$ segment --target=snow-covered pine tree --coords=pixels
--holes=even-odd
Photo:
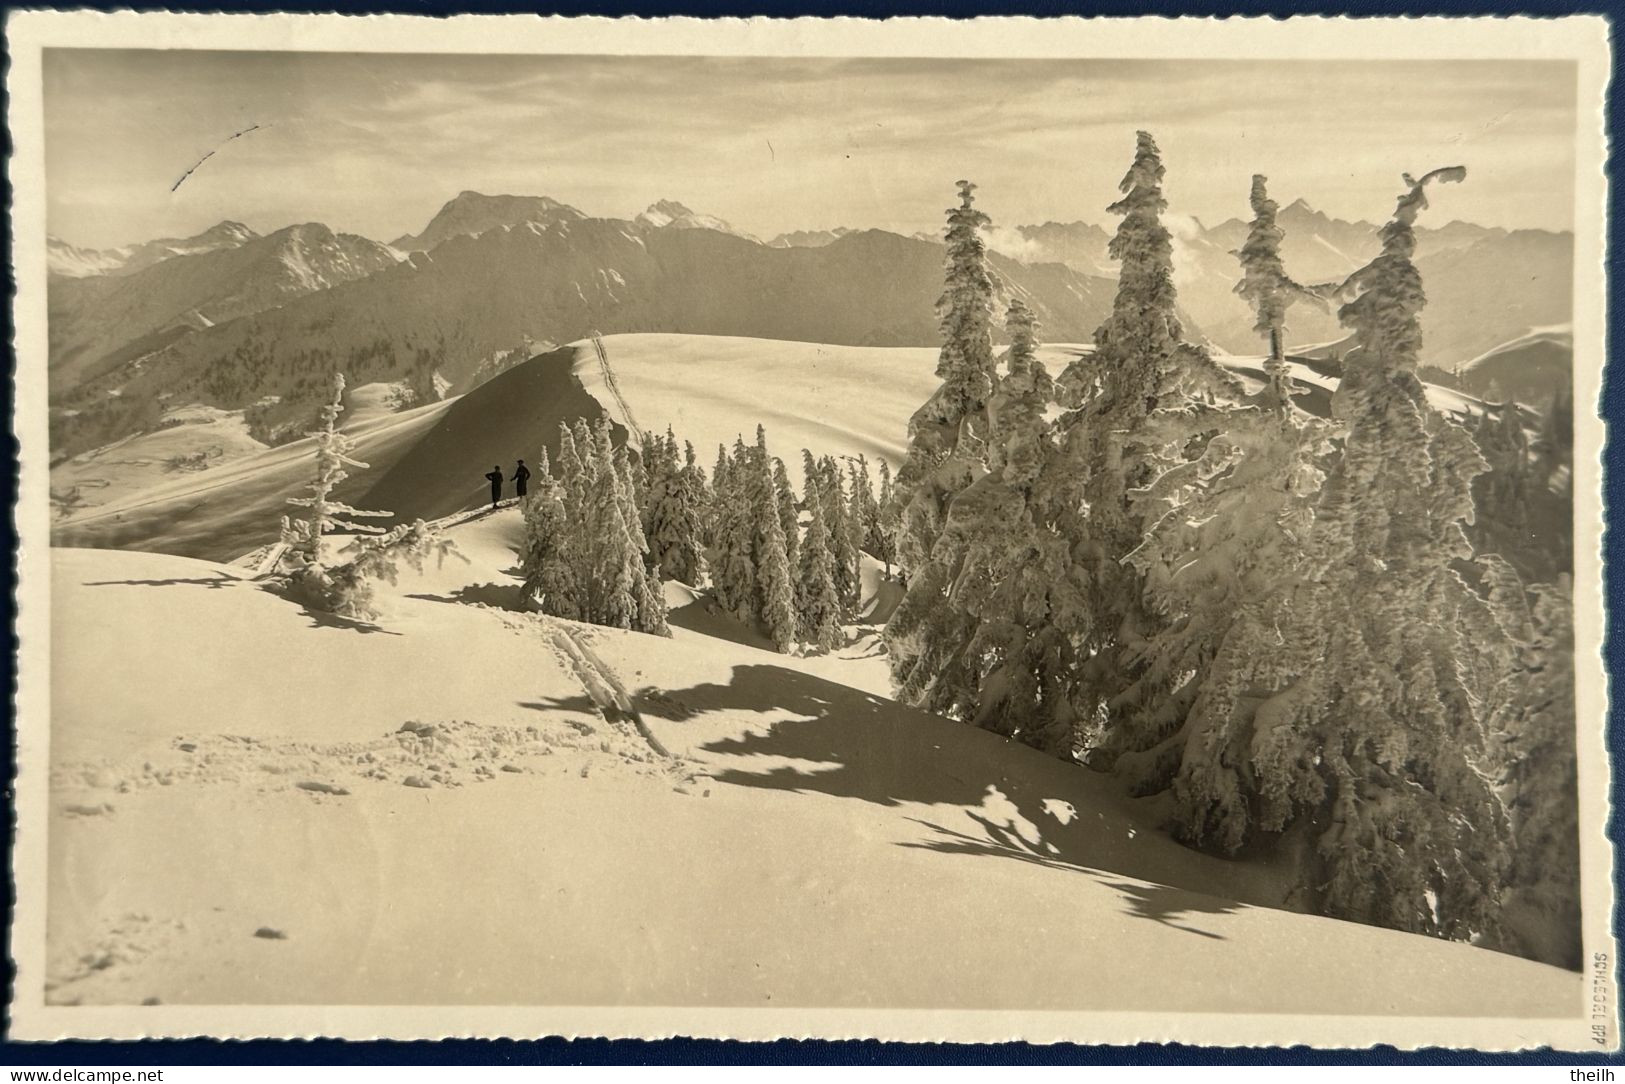
[[[1206,439],[1197,457],[1169,465],[1130,499],[1148,521],[1144,540],[1128,559],[1143,574],[1148,603],[1164,620],[1137,652],[1133,700],[1142,706],[1135,741],[1120,754],[1116,766],[1137,794],[1174,790],[1173,829],[1186,841],[1233,851],[1253,835],[1260,788],[1271,786],[1267,766],[1254,763],[1253,751],[1276,698],[1285,695],[1305,669],[1318,663],[1319,634],[1299,627],[1306,590],[1303,553],[1321,477],[1316,461],[1329,450],[1324,425],[1295,411],[1280,338],[1286,310],[1301,290],[1286,274],[1278,253],[1282,232],[1260,176],[1251,188],[1255,220],[1247,244],[1237,255],[1244,275],[1235,290],[1256,307],[1256,329],[1268,347],[1265,388],[1248,405],[1199,403],[1153,412],[1145,424],[1175,444]]]
[[[747,625],[755,622],[757,612],[756,593],[757,570],[753,545],[756,510],[748,503],[749,455],[740,437],[736,442],[732,456],[719,458],[718,473],[721,480],[715,491],[716,517],[716,538],[710,560],[715,598],[719,606]]]
[[[898,474],[894,496],[896,507],[887,514],[896,523],[897,561],[906,579],[928,562],[952,496],[980,475],[986,402],[993,392],[995,363],[992,341],[992,290],[981,232],[991,224],[986,214],[974,208],[973,183],[959,181],[960,205],[947,210],[945,290],[938,302],[942,343],[936,373],[942,384],[909,420],[909,452]]]
[[[615,448],[612,431],[607,416],[600,414],[588,428],[594,443],[594,460],[613,465]],[[586,426],[585,419],[578,419],[578,425]]]
[[[1567,497],[1572,485],[1573,459],[1573,389],[1571,379],[1565,378],[1556,390],[1541,417],[1538,435],[1534,445],[1538,481],[1552,492]]]
[[[348,559],[324,568],[307,568],[305,572],[319,571],[323,607],[338,615],[359,619],[370,619],[380,615],[374,601],[374,584],[379,581],[395,584],[401,563],[421,573],[427,559],[432,556],[440,563],[449,555],[466,561],[453,542],[441,535],[437,527],[420,519],[409,525],[402,525],[381,534],[357,536],[341,551]],[[307,589],[315,585],[313,581],[306,581]]]
[[[630,444],[621,446],[628,450],[627,469],[623,479],[627,482],[629,496],[635,517],[641,531],[648,504],[649,475],[646,458],[642,451],[632,451]],[[652,441],[644,434],[639,434],[641,441],[640,448],[652,446]],[[605,430],[609,428],[606,419]]]
[[[568,543],[573,525],[566,507],[564,485],[545,471],[538,471],[539,483],[523,504],[524,526],[524,549],[522,561],[523,598],[536,600],[543,613],[575,620],[582,618],[577,577]],[[561,426],[561,443],[571,439],[568,429]]]
[[[1414,224],[1430,181],[1460,181],[1466,172],[1457,166],[1411,179],[1383,231],[1380,255],[1343,283],[1340,318],[1355,334],[1333,402],[1333,416],[1346,430],[1343,452],[1325,479],[1308,539],[1298,635],[1319,638],[1305,653],[1316,658],[1254,710],[1253,764],[1261,787],[1256,826],[1265,832],[1282,829],[1301,815],[1312,815],[1317,837],[1314,868],[1303,873],[1323,914],[1457,939],[1496,936],[1499,898],[1510,868],[1507,816],[1489,775],[1477,693],[1463,681],[1480,603],[1452,565],[1473,557],[1462,527],[1473,515],[1470,481],[1485,466],[1466,431],[1430,408],[1417,375],[1423,287],[1414,263]]]
[[[731,465],[727,450],[724,445],[719,443],[718,453],[711,480],[710,495],[705,522],[706,530],[705,542],[708,547],[714,549],[719,545],[723,509],[721,495],[730,490],[731,483],[730,472]]]
[[[1077,605],[1076,589],[1066,574],[1069,552],[1033,499],[1034,487],[1053,451],[1047,410],[1053,395],[1052,381],[1036,356],[1036,320],[1021,298],[1011,299],[1006,326],[1011,341],[1004,374],[989,404],[989,471],[955,496],[924,577],[945,583],[945,599],[922,617],[933,633],[935,658],[948,662],[921,691],[921,702],[994,732],[1015,737],[1044,752],[1069,760],[1075,753],[1075,732],[1064,687],[1076,660],[1072,644],[1052,620],[1055,610]],[[899,612],[897,620],[906,628],[915,615]],[[911,591],[904,605],[918,605],[922,597]]]
[[[877,557],[875,550],[879,548],[880,522],[879,509],[867,458],[861,454],[848,463],[849,480],[854,496],[854,507],[859,529],[859,549]]]
[[[808,525],[799,549],[795,598],[798,636],[800,640],[827,652],[839,645],[841,633],[840,605],[834,582],[834,557],[823,511],[824,504],[819,492],[821,481],[820,473],[809,451],[804,451],[804,498],[808,511]]]
[[[1122,751],[1151,744],[1160,736],[1143,732],[1145,701],[1153,687],[1140,680],[1146,644],[1166,618],[1148,604],[1142,571],[1126,559],[1144,540],[1146,512],[1129,498],[1166,468],[1200,454],[1204,434],[1181,440],[1159,421],[1192,413],[1211,399],[1231,402],[1243,389],[1200,349],[1182,341],[1173,280],[1171,236],[1162,222],[1164,166],[1152,135],[1138,132],[1135,158],[1119,186],[1124,196],[1108,209],[1123,218],[1108,250],[1121,266],[1112,312],[1096,332],[1093,352],[1072,362],[1059,379],[1059,399],[1068,408],[1057,421],[1058,454],[1051,457],[1037,484],[1037,501],[1072,551],[1065,573],[1077,590],[1053,615],[1060,631],[1083,655],[1064,704],[1055,704],[1081,732],[1092,762],[1107,767]]]
[[[337,428],[337,418],[343,410],[344,376],[335,373],[333,399],[320,410],[321,427],[309,433],[316,445],[317,476],[307,487],[311,496],[288,498],[290,504],[311,509],[308,520],[281,520],[281,537],[286,549],[280,560],[288,590],[313,607],[345,617],[367,619],[378,616],[372,584],[380,580],[394,584],[400,563],[419,570],[430,555],[441,561],[448,555],[461,557],[452,542],[422,520],[386,531],[356,519],[388,517],[391,513],[356,509],[332,498],[332,491],[349,476],[346,467],[365,469],[367,465],[352,458],[353,440]],[[337,555],[329,551],[328,533],[334,528],[351,531],[356,535]]]
[[[698,586],[707,576],[705,557],[706,542],[713,499],[706,473],[699,464],[692,443],[684,441],[685,461],[680,475],[686,504],[692,511],[695,528],[694,534],[695,558],[692,586]]]
[[[778,516],[784,536],[786,555],[790,568],[794,570],[798,563],[800,534],[796,498],[790,484],[784,461],[775,457],[772,462],[774,490]]]
[[[626,549],[632,564],[630,571],[634,584],[633,593],[636,609],[631,628],[637,631],[664,636],[669,635],[663,589],[658,571],[651,571],[648,559],[648,545],[643,533],[637,508],[634,501],[636,466],[633,455],[626,446],[616,447],[613,460],[618,489],[622,499],[622,516],[627,536]],[[609,425],[605,420],[602,425],[607,430]]]
[[[1556,965],[1578,970],[1581,961],[1577,758],[1575,736],[1574,642],[1572,584],[1566,575],[1555,584],[1535,586],[1526,596],[1509,567],[1506,571],[1517,586],[1516,594],[1502,602],[1522,608],[1517,620],[1502,622],[1515,631],[1516,662],[1507,683],[1512,692],[1499,732],[1501,771],[1500,789],[1508,809],[1516,847],[1506,908],[1506,924],[1517,941],[1516,949]]]
[[[571,426],[561,421],[559,427],[558,479],[564,491],[563,498],[570,509],[578,509],[585,506],[585,497],[590,483],[584,453],[590,456],[590,446],[582,444]]]
[[[1472,431],[1476,443],[1488,466],[1486,472],[1474,480],[1474,493],[1480,528],[1493,525],[1503,532],[1520,532],[1528,526],[1533,473],[1529,439],[1517,404],[1507,399],[1496,403],[1485,401],[1482,412],[1475,415]]]
[[[875,531],[871,539],[871,554],[883,562],[885,576],[890,577],[896,554],[896,537],[895,506],[890,465],[882,458],[879,462],[879,490],[874,507]]]
[[[324,564],[328,556],[324,551],[324,537],[334,528],[361,534],[382,534],[382,528],[356,520],[370,518],[389,518],[389,512],[359,510],[332,498],[332,491],[350,475],[346,468],[366,469],[367,465],[352,458],[355,442],[338,428],[338,417],[343,411],[345,380],[342,373],[334,373],[333,398],[319,410],[319,428],[305,434],[314,440],[316,452],[316,476],[306,487],[311,496],[287,498],[287,504],[310,509],[309,519],[293,520],[288,517],[282,519],[281,540],[286,547],[283,560],[286,566],[296,570]]]
[[[756,510],[752,548],[755,559],[756,584],[754,590],[757,620],[781,653],[788,652],[795,641],[796,631],[793,572],[787,556],[786,538],[782,524],[772,459],[767,452],[764,427],[758,425],[756,444],[748,456],[749,472],[747,498],[748,506]]]
[[[850,551],[853,590],[851,602],[854,614],[861,604],[862,580],[862,559],[866,520],[864,507],[865,493],[861,488],[855,460],[849,460],[846,479],[849,495],[846,504],[846,515],[847,547]],[[872,493],[867,495],[872,500]]]
[[[700,486],[692,468],[692,447],[688,466],[679,462],[675,438],[668,429],[665,441],[655,438],[650,441],[648,456],[651,464],[645,532],[650,549],[651,568],[659,576],[697,587],[703,572]]]
[[[708,480],[704,471],[698,464],[697,458],[694,447],[690,441],[684,440],[684,472],[689,475],[700,490],[704,490],[708,484]]]
[[[1257,319],[1254,330],[1266,339],[1268,350],[1265,366],[1267,383],[1264,394],[1283,403],[1289,401],[1290,388],[1284,338],[1286,312],[1298,300],[1308,300],[1324,309],[1325,301],[1287,276],[1280,252],[1285,232],[1277,223],[1278,204],[1267,194],[1267,178],[1262,175],[1253,175],[1249,204],[1254,213],[1247,239],[1236,254],[1244,272],[1233,290],[1253,306]]]
[[[593,623],[626,629],[635,628],[638,620],[642,575],[642,555],[635,549],[626,519],[629,496],[616,466],[614,453],[594,439],[589,442],[592,452],[590,467],[592,482],[583,523],[584,537],[592,540],[587,619]]]
[[[641,521],[646,538],[651,542],[650,562],[658,563],[653,544],[655,514],[666,494],[666,478],[677,471],[674,436],[670,441],[658,434],[644,433],[640,453],[644,474],[644,500],[641,504]],[[672,436],[669,427],[666,436]]]
[[[849,618],[855,614],[860,602],[861,584],[861,569],[858,540],[850,502],[844,490],[842,472],[833,457],[825,456],[819,461],[820,495],[823,501],[826,526],[830,534],[835,563],[834,570],[836,590],[844,615]]]

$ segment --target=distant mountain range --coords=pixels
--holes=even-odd
[[[402,381],[422,400],[473,387],[548,344],[573,341],[596,331],[732,335],[853,345],[933,345],[939,340],[935,304],[941,291],[943,248],[935,237],[843,228],[780,234],[766,243],[674,201],[661,200],[631,220],[593,218],[553,198],[460,193],[418,232],[384,245],[310,223],[263,236],[227,221],[197,236],[93,252],[51,240],[50,361],[54,450],[71,454],[156,425],[168,406],[192,402],[250,411],[261,439],[302,429],[334,368],[354,382]],[[1430,360],[1449,371],[1537,327],[1571,320],[1570,235],[1452,225],[1419,232],[1419,262],[1431,302],[1423,317]],[[988,234],[1000,300],[1019,294],[1036,310],[1047,342],[1087,342],[1109,309],[1115,290],[1107,229],[1088,223],[1047,223]],[[1236,354],[1260,353],[1250,310],[1232,291],[1245,223],[1235,219],[1211,229],[1188,219],[1176,223],[1176,278],[1189,335]],[[1281,211],[1287,269],[1305,283],[1341,278],[1377,251],[1377,228],[1330,218],[1299,201]],[[1299,305],[1289,314],[1293,344],[1342,339],[1334,314]]]
[[[204,330],[394,266],[400,257],[387,247],[355,235],[336,234],[321,224],[295,225],[263,237],[228,221],[192,239],[151,243],[131,249],[125,263],[112,272],[82,277],[52,277],[48,283],[50,366],[53,387],[72,387],[120,365],[132,364],[192,331]],[[172,254],[161,258],[154,253],[159,245]]]
[[[193,255],[238,247],[259,237],[250,227],[231,221],[224,221],[198,235],[186,239],[165,238],[113,249],[96,250],[77,247],[53,237],[47,239],[48,270],[52,275],[75,278],[108,274],[130,274],[176,256]]]
[[[1573,234],[1531,230],[1510,231],[1455,221],[1438,228],[1418,227],[1416,261],[1429,301],[1422,315],[1425,361],[1447,372],[1535,327],[1571,321]],[[1248,236],[1248,222],[1234,218],[1210,229],[1193,218],[1174,223],[1176,283],[1180,299],[1210,342],[1227,352],[1245,354],[1262,352],[1251,308],[1232,291],[1240,272],[1234,254]],[[1277,223],[1286,231],[1281,251],[1288,273],[1304,284],[1339,282],[1380,251],[1379,227],[1367,222],[1347,222],[1329,217],[1300,199],[1280,210]],[[1111,234],[1093,223],[1049,223],[990,234],[994,248],[1028,262],[1059,261],[1084,274],[1116,275],[1107,251]],[[1322,310],[1301,302],[1288,312],[1289,343],[1304,344],[1339,340],[1347,336],[1332,307]]]

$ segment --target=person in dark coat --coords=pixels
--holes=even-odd
[[[494,467],[492,472],[488,473],[484,476],[491,484],[491,498],[493,510],[497,507],[501,497],[504,475],[503,469],[499,465]]]
[[[531,473],[526,466],[523,459],[519,459],[511,480],[516,483],[516,496],[522,500],[527,495],[527,483]]]

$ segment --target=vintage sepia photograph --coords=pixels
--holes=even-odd
[[[1602,90],[1609,63],[1602,20],[747,22],[36,14],[10,21],[21,566],[15,1033],[30,1037],[176,1035],[593,1035],[1281,1043],[1613,1050],[1617,1045],[1601,634]]]

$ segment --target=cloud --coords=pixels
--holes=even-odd
[[[1165,211],[1162,220],[1170,235],[1173,253],[1173,277],[1176,285],[1184,285],[1201,277],[1200,256],[1197,246],[1210,247],[1203,237],[1203,226],[1195,217],[1172,211]]]
[[[1043,246],[1025,236],[1016,228],[993,226],[979,231],[985,245],[994,252],[1024,263],[1041,262],[1046,258]]]

